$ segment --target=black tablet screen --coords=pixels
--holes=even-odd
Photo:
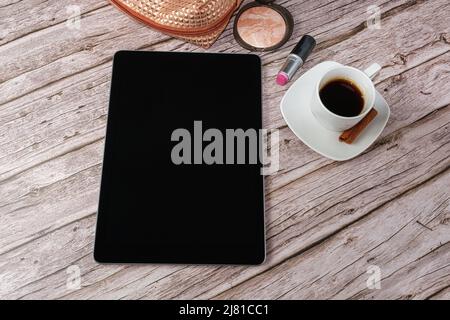
[[[264,260],[264,195],[260,161],[254,162],[251,132],[261,130],[261,67],[259,57],[251,55],[145,52],[119,51],[114,58],[111,91],[94,255],[98,262],[127,263],[181,263],[258,264]],[[244,132],[246,156],[239,155],[239,136]]]

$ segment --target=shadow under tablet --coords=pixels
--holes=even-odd
[[[245,164],[225,164],[228,153],[223,140],[223,163],[207,164],[202,156],[205,148],[211,141],[203,141],[205,132],[209,129],[222,133],[225,141],[227,129],[258,130],[262,129],[261,92],[261,65],[259,57],[254,55],[181,53],[121,51],[114,56],[112,81],[95,244],[94,255],[97,262],[112,263],[175,263],[198,264],[261,264],[265,258],[264,207],[264,186],[260,161],[250,162],[251,144],[247,139],[245,146],[247,155]],[[173,150],[180,142],[187,143],[188,139],[174,140],[174,132],[190,133],[190,155],[185,147],[181,153],[184,162],[174,158]],[[237,146],[234,150],[235,160],[238,153]],[[221,157],[214,152],[216,159]]]

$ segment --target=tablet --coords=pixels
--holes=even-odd
[[[259,139],[262,126],[261,95],[261,62],[257,55],[120,51],[114,55],[109,107],[94,253],[95,260],[102,263],[172,263],[195,264],[261,264],[265,258],[264,209],[264,187],[260,157],[255,160],[255,132]],[[262,152],[258,143],[258,156]]]

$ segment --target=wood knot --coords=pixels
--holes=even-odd
[[[398,132],[382,138],[374,145],[378,146],[389,145],[393,144],[388,148],[393,148],[398,146],[399,145],[395,143],[401,138],[401,134],[402,133]]]
[[[386,150],[388,151],[394,148],[398,147],[398,143],[396,143],[388,147],[387,148]]]
[[[353,242],[356,238],[357,237],[348,237],[344,243],[344,245],[348,245]]]
[[[80,133],[77,131],[73,131],[75,132],[69,132],[65,135],[64,135],[63,139],[65,140],[69,139],[78,135]]]
[[[38,187],[32,187],[30,190],[30,195],[35,197],[39,196],[40,190],[40,188]]]
[[[344,215],[350,215],[354,213],[355,211],[355,209],[353,208],[349,208],[351,209],[348,209],[344,211]]]
[[[83,48],[84,51],[88,51],[92,52],[95,46],[94,44],[86,44]]]
[[[47,97],[47,100],[54,102],[61,100],[62,92],[59,92],[51,96]]]
[[[400,74],[398,75],[397,75],[393,77],[393,81],[391,82],[396,83],[401,82],[403,80],[403,76]]]
[[[450,42],[449,38],[450,38],[449,34],[445,33],[441,33],[439,36],[439,41],[442,42],[447,43],[445,44],[450,44]]]
[[[407,56],[403,54],[399,53],[394,56],[394,64],[405,65],[407,62]]]

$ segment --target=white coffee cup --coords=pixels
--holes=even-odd
[[[375,102],[376,92],[374,85],[371,79],[381,70],[381,65],[374,63],[364,71],[352,67],[346,66],[338,67],[327,72],[323,75],[316,85],[311,104],[311,111],[320,124],[324,127],[330,130],[340,132],[344,131],[352,127],[362,120],[373,107]],[[336,80],[337,79],[344,79],[349,81],[359,88],[362,94],[364,101],[364,105],[360,114],[356,116],[350,117],[341,116],[334,113],[327,109],[322,102],[319,93],[322,88],[331,81]]]

